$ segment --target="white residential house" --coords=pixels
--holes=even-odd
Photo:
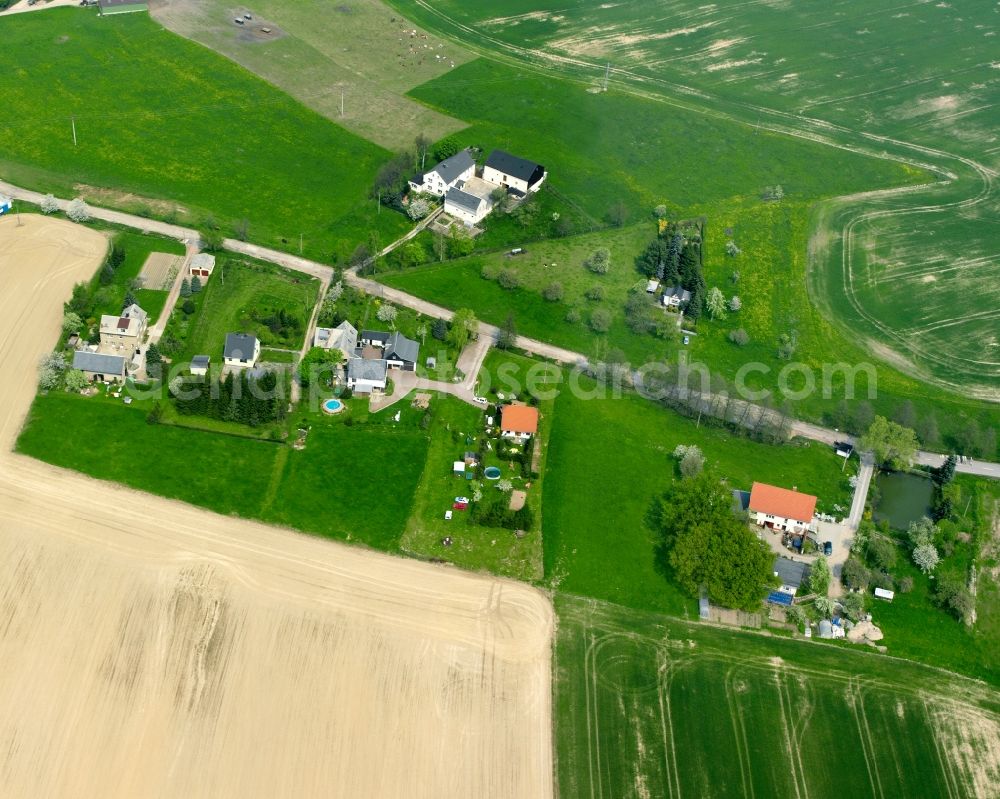
[[[120,315],[102,315],[100,322],[100,344],[99,351],[106,354],[121,355],[130,361],[139,351],[142,339],[146,331],[148,318],[146,313],[137,304],[132,304],[123,310]]]
[[[475,173],[475,162],[468,150],[463,150],[439,163],[429,171],[422,173],[409,180],[409,186],[413,191],[442,196],[452,187],[473,177]]]
[[[214,255],[207,253],[198,253],[192,258],[189,269],[189,275],[192,277],[198,276],[201,281],[204,284],[214,271],[216,260]]]
[[[493,150],[485,162],[482,178],[489,183],[507,188],[508,192],[517,196],[524,196],[531,192],[538,191],[547,176],[544,166],[528,160],[510,154],[501,150]]]
[[[89,350],[79,350],[74,353],[72,368],[82,371],[89,381],[105,381],[112,382],[123,381],[126,375],[126,357],[102,353]]]
[[[748,509],[752,520],[760,526],[802,535],[814,528],[814,517],[817,500],[815,496],[809,495],[792,490],[755,482],[752,487]]]
[[[444,204],[444,212],[469,225],[475,225],[488,215],[492,208],[492,204],[485,198],[467,192],[456,186],[449,189],[445,195]]]
[[[206,355],[196,355],[192,357],[189,368],[191,374],[202,376],[206,375],[210,366],[210,356]]]
[[[686,307],[689,303],[691,299],[691,292],[678,285],[666,288],[662,296],[662,302],[665,308],[669,310],[680,310]]]
[[[348,321],[344,321],[334,328],[317,327],[314,334],[313,346],[328,350],[333,349],[339,349],[348,357],[356,357],[355,352],[358,346],[358,331]]]
[[[387,362],[382,359],[370,359],[356,358],[349,361],[347,367],[347,386],[358,394],[369,394],[375,391],[384,391],[387,384]]]
[[[502,407],[500,428],[502,437],[525,442],[537,433],[539,416],[537,408],[519,404],[507,404]]]
[[[227,367],[248,368],[254,368],[260,356],[260,342],[254,335],[241,333],[227,333],[224,349],[224,362]]]

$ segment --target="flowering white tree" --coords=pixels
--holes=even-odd
[[[736,312],[740,310],[742,306],[742,302],[740,296],[734,295],[729,302],[729,309],[734,312]]]
[[[430,211],[430,204],[426,199],[418,198],[411,201],[407,208],[407,215],[413,220],[418,220],[424,218]]]
[[[381,321],[391,325],[394,323],[398,312],[397,308],[389,304],[382,304],[377,311],[377,318]]]
[[[65,386],[68,391],[74,391],[78,392],[87,386],[88,380],[82,371],[77,369],[68,369],[65,374]]]
[[[330,302],[336,303],[341,297],[344,289],[342,280],[329,287],[326,298]]]
[[[914,563],[926,574],[931,573],[936,567],[940,560],[939,555],[934,545],[930,543],[924,543],[914,549],[912,554]]]
[[[56,387],[67,367],[67,363],[65,357],[60,353],[49,353],[41,357],[39,364],[39,386],[44,390],[48,390]]]
[[[90,219],[90,209],[83,200],[79,198],[75,198],[69,204],[66,211],[67,215],[72,221],[80,223],[84,222]]]
[[[43,213],[48,215],[58,210],[58,204],[55,197],[51,194],[47,194],[42,199],[40,203],[40,207]]]
[[[726,306],[725,298],[721,290],[717,287],[713,287],[709,292],[706,301],[706,307],[711,317],[714,319],[720,318],[725,316]]]
[[[738,256],[741,252],[740,248],[736,244],[735,242],[730,240],[726,245],[726,254],[732,257]]]
[[[510,492],[513,488],[512,482],[508,479],[502,479],[497,482],[497,489],[503,492]]]

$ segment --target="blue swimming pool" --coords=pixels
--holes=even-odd
[[[498,467],[492,466],[484,469],[484,475],[486,479],[491,480],[496,480],[500,478],[501,475],[501,471]]]
[[[342,411],[344,407],[343,403],[339,399],[332,398],[323,402],[322,409],[325,413],[333,415]]]

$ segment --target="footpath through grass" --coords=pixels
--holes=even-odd
[[[198,225],[211,213],[226,235],[232,235],[236,221],[247,219],[249,237],[257,243],[282,249],[295,248],[302,233],[305,255],[327,261],[335,254],[344,259],[373,229],[390,242],[410,226],[402,215],[386,211],[380,214],[366,195],[377,170],[390,153],[335,125],[222,56],[167,31],[142,13],[99,18],[95,9],[61,8],[38,14],[15,15],[2,20],[5,57],[18,68],[0,73],[0,175],[16,183],[67,197],[87,192],[79,184],[113,190],[100,195],[100,203],[176,217],[183,224]],[[74,117],[78,143],[74,147],[70,118]],[[172,204],[181,205],[181,211],[163,209]]]

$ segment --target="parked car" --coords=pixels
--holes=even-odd
[[[688,345],[690,340],[689,337],[690,336],[685,335],[683,338],[683,343],[684,345]]]
[[[470,501],[469,498],[462,496],[457,496],[454,500],[455,503],[467,505]]]
[[[247,13],[243,15],[244,19],[248,21],[251,20],[252,20],[252,15],[248,13]]]
[[[487,398],[479,396],[475,396],[473,399],[473,402],[480,405],[485,406],[489,404],[489,402]]]
[[[468,508],[468,503],[461,503],[455,502],[452,506],[454,510],[464,510]]]
[[[833,548],[831,541],[826,541],[823,545],[823,553],[826,557],[832,555]]]
[[[244,20],[242,18],[238,17],[233,19],[236,24],[242,25],[244,24]]]

